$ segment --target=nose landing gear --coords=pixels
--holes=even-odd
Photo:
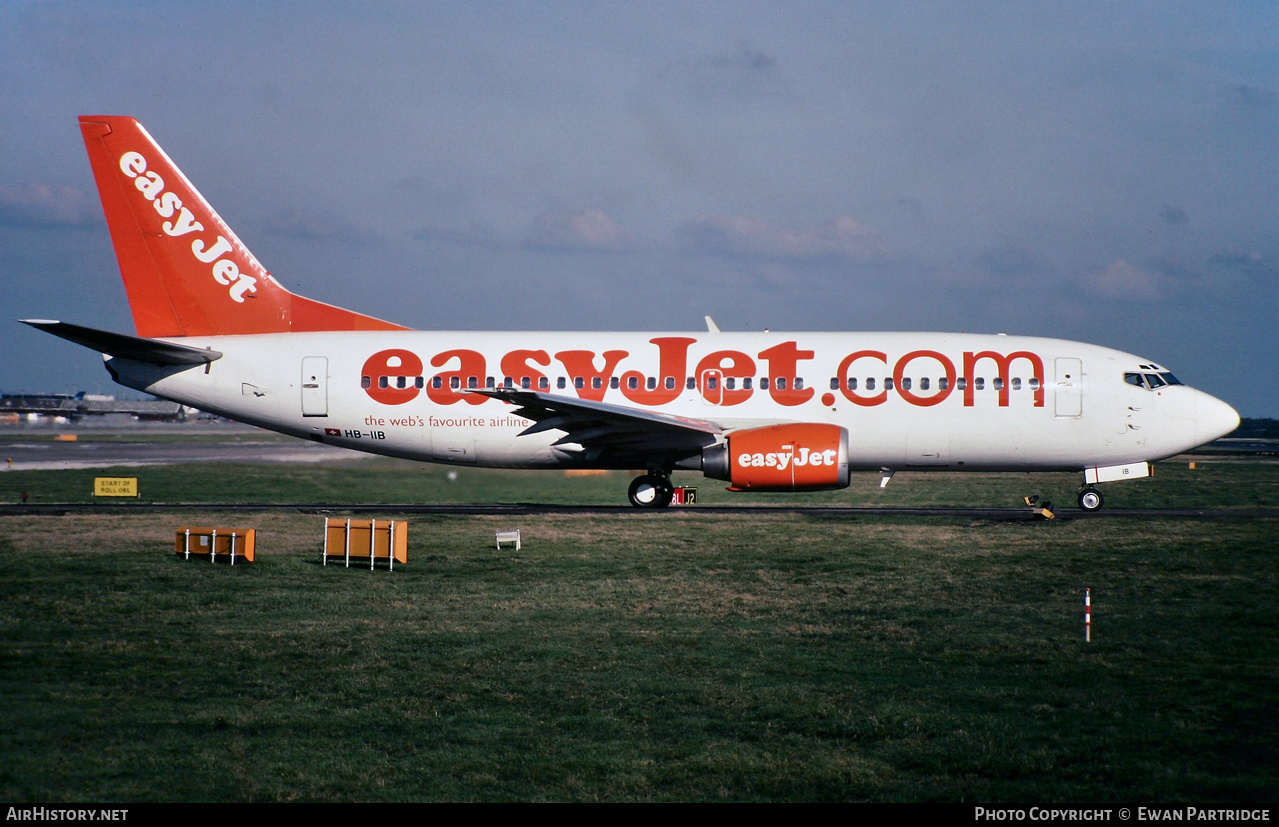
[[[1079,493],[1078,502],[1081,509],[1087,512],[1094,512],[1100,510],[1104,504],[1104,498],[1100,492],[1095,488],[1091,487],[1086,487]]]

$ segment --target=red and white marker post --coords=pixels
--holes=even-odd
[[[1091,642],[1091,606],[1090,589],[1086,588],[1085,591],[1085,619],[1084,617],[1085,626],[1086,642]]]

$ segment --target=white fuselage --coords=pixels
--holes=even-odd
[[[1238,415],[1224,402],[1181,384],[1134,383],[1124,375],[1169,375],[1145,359],[1107,348],[1061,340],[1018,336],[927,333],[684,333],[418,332],[297,333],[194,337],[170,340],[224,354],[206,366],[175,368],[113,358],[108,364],[121,384],[268,429],[374,453],[434,462],[502,467],[542,468],[591,466],[590,457],[553,444],[565,434],[552,430],[520,435],[532,422],[514,415],[510,404],[466,390],[509,386],[715,423],[725,432],[781,422],[832,423],[848,429],[851,469],[1079,470],[1163,459],[1218,437],[1236,427]]]

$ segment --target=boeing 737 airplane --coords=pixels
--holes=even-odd
[[[1039,337],[942,333],[721,333],[709,319],[706,333],[421,332],[292,294],[269,274],[137,121],[125,116],[84,116],[79,120],[134,318],[136,336],[45,320],[24,322],[102,353],[108,373],[121,385],[278,432],[371,453],[453,465],[554,469],[647,469],[630,484],[629,500],[638,507],[664,507],[672,500],[671,472],[686,469],[728,482],[732,491],[796,491],[846,488],[854,471],[882,472],[882,485],[898,470],[1071,471],[1083,474],[1079,505],[1089,511],[1104,502],[1095,484],[1150,476],[1152,463],[1221,437],[1236,428],[1240,418],[1228,404],[1180,383],[1170,371],[1150,360],[1099,346]]]

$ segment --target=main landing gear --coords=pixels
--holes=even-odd
[[[1079,494],[1078,499],[1078,503],[1081,509],[1087,512],[1094,512],[1100,510],[1104,504],[1104,499],[1102,495],[1096,488],[1090,487],[1085,487]]]
[[[663,508],[671,504],[674,493],[674,487],[668,475],[653,470],[634,479],[628,488],[628,497],[633,506],[643,508]]]

